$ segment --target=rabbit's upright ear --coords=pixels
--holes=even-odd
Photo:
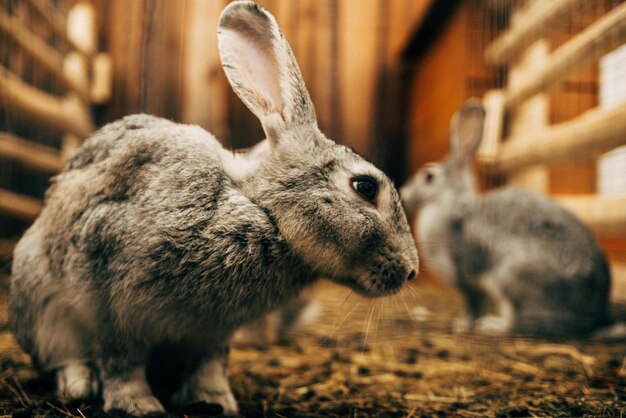
[[[450,146],[450,160],[458,165],[463,165],[472,160],[478,148],[482,138],[485,115],[485,110],[480,100],[476,98],[472,98],[467,100],[459,111],[454,115],[451,125]]]
[[[233,1],[221,14],[218,30],[218,46],[224,69],[231,86],[246,105],[260,120],[267,136],[274,143],[282,130],[298,125],[316,124],[315,112],[294,56],[274,17],[262,7],[251,1]]]

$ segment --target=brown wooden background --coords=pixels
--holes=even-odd
[[[512,10],[524,4],[525,0],[259,0],[276,17],[293,49],[314,102],[321,129],[330,137],[353,148],[380,166],[399,184],[423,163],[443,157],[447,151],[449,118],[466,98],[503,86],[507,77],[507,67],[491,67],[484,62],[484,50],[508,25]],[[98,41],[97,50],[109,53],[113,64],[111,97],[107,102],[93,106],[94,120],[97,126],[131,113],[144,112],[203,126],[229,147],[248,147],[261,139],[263,134],[258,122],[232,92],[223,73],[217,52],[216,29],[218,16],[230,0],[88,0],[96,8]],[[558,123],[577,116],[598,104],[598,74],[597,65],[566,79],[550,89],[550,123]],[[567,194],[592,193],[595,189],[595,161],[580,161],[550,167],[548,193]],[[622,0],[595,0],[550,29],[547,38],[553,50]],[[0,158],[0,187],[41,199],[51,173],[31,173],[16,163]],[[64,94],[63,90],[39,71],[39,67],[0,35],[0,55],[4,63],[26,80],[53,93]],[[0,130],[27,134],[42,144],[56,148],[61,147],[59,134],[16,118],[12,109],[0,103]],[[40,0],[3,0],[0,6],[24,20],[32,30],[61,52],[67,47],[45,31],[38,19],[31,18],[25,3],[36,3]],[[0,215],[0,242],[15,241],[32,219]],[[614,258],[626,259],[626,245],[619,239],[604,242]],[[58,20],[79,0],[52,0]],[[485,173],[483,187],[498,184],[506,180],[500,175]]]
[[[398,80],[402,52],[430,4],[428,0],[261,0],[261,4],[275,15],[294,51],[315,105],[321,129],[330,137],[348,145],[379,163],[388,162],[392,153],[396,162],[403,145],[400,101],[403,87]],[[260,125],[228,87],[217,53],[216,40],[217,19],[228,0],[183,0],[174,2],[166,0],[100,0],[96,2],[102,18],[101,29],[102,48],[111,52],[114,64],[114,100],[99,113],[99,121],[111,120],[129,113],[143,111],[202,126],[212,132],[227,145],[234,147],[248,147],[263,137]],[[401,157],[400,164],[386,164],[399,177],[403,170]]]

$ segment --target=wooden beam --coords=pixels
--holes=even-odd
[[[548,33],[552,29],[552,25],[568,13],[579,8],[584,2],[584,0],[533,0],[524,10],[519,12],[519,16],[516,20],[515,25],[510,28],[491,43],[485,50],[485,58],[488,63],[495,65],[502,65],[510,62],[522,53],[521,52],[533,43]]]
[[[513,171],[536,164],[548,164],[579,159],[590,159],[594,157],[626,143],[626,102],[622,105],[607,109],[603,108],[595,108],[572,120],[548,127],[538,132],[532,132],[527,134],[521,133],[505,141],[501,145],[496,164],[501,171]]]
[[[61,38],[73,49],[85,57],[88,58],[95,54],[95,50],[88,50],[83,48],[77,44],[68,36],[65,18],[63,14],[55,7],[52,2],[45,0],[26,0],[32,10],[38,14],[40,18],[44,20],[55,34]]]
[[[43,92],[22,81],[20,78],[4,67],[0,65],[0,106],[9,108],[11,112],[26,118],[35,119],[39,122],[62,132],[71,132],[82,138],[86,138],[93,131],[93,127],[88,110],[82,105],[73,100],[62,99]]]
[[[64,163],[59,152],[53,148],[20,138],[12,134],[4,132],[0,132],[0,156],[10,159],[16,160],[26,166],[49,173],[57,173],[62,170]]]
[[[29,220],[35,219],[42,209],[42,202],[35,198],[15,193],[11,191],[3,189],[0,189],[0,212],[9,215],[19,218]]]
[[[75,79],[68,77],[64,71],[63,56],[47,44],[38,36],[34,34],[23,25],[18,18],[9,15],[0,8],[0,33],[4,34],[19,46],[20,48],[37,62],[47,69],[54,78],[65,87],[76,93],[85,103],[89,103],[90,99],[89,91],[84,84],[80,83]]]
[[[545,66],[526,72],[521,83],[507,90],[505,96],[505,105],[508,110],[512,108],[540,92],[544,91],[553,84],[595,62],[601,57],[626,42],[626,3],[622,3],[600,18],[581,32],[573,37],[550,55]]]
[[[611,196],[593,195],[554,195],[556,201],[575,214],[597,234],[604,237],[626,237],[626,195]]]

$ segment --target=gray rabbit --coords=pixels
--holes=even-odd
[[[418,258],[398,193],[388,177],[345,146],[330,141],[318,129],[314,110],[294,57],[273,16],[252,1],[231,2],[219,18],[218,43],[225,72],[236,93],[261,121],[267,140],[258,152],[235,154],[222,148],[215,138],[198,127],[182,125],[146,115],[129,116],[97,131],[75,154],[47,192],[43,211],[15,248],[10,294],[10,316],[18,341],[40,370],[56,372],[57,390],[60,398],[70,400],[102,394],[105,411],[119,409],[138,416],[165,411],[146,379],[147,365],[161,369],[177,365],[183,379],[170,400],[177,405],[203,401],[222,405],[226,414],[235,414],[238,406],[227,381],[228,342],[236,328],[288,303],[317,278],[328,277],[369,297],[392,294],[417,273]],[[170,354],[153,362],[154,352]]]
[[[505,188],[479,196],[475,191],[474,179],[470,165],[481,139],[485,112],[479,100],[469,99],[452,120],[449,156],[441,163],[429,163],[419,170],[401,189],[402,200],[408,210],[419,209],[418,235],[424,259],[439,276],[460,290],[464,297],[468,316],[456,325],[488,333],[516,332],[539,335],[567,335],[586,334],[611,324],[609,312],[610,272],[604,255],[590,230],[566,210],[542,195],[514,188]],[[489,312],[491,306],[496,313]]]

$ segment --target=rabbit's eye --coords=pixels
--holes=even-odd
[[[352,186],[355,191],[363,198],[368,201],[374,203],[377,195],[378,187],[376,180],[370,177],[364,176],[366,177],[358,177],[352,180]]]
[[[429,171],[425,173],[425,182],[427,183],[431,183],[434,179],[434,174],[431,172]]]

